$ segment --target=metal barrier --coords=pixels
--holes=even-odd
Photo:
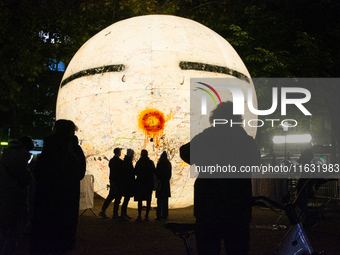
[[[336,199],[340,199],[340,195],[339,191],[340,191],[339,187],[339,183],[340,179],[338,178],[334,178],[336,179],[331,179],[327,182],[321,185],[314,196],[321,198]]]

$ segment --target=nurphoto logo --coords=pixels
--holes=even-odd
[[[273,114],[278,108],[280,100],[280,116],[287,116],[287,106],[290,105],[298,109],[306,116],[311,116],[310,111],[304,106],[311,100],[311,94],[308,89],[291,85],[285,86],[274,86],[271,82],[271,87],[272,93],[268,100],[271,100],[271,106],[266,109],[258,109],[254,102],[256,97],[254,88],[247,83],[247,86],[242,85],[242,81],[235,79],[206,78],[198,79],[194,78],[192,81],[191,89],[196,92],[201,91],[206,93],[201,93],[200,100],[200,115],[207,115],[209,101],[207,95],[211,97],[212,102],[217,106],[217,99],[222,106],[222,102],[229,101],[233,101],[233,115],[245,115],[245,107],[249,108],[246,111],[258,116],[266,116]],[[298,122],[294,119],[258,119],[243,119],[243,122],[233,122],[233,120],[221,119],[213,119],[212,126],[229,124],[231,125],[240,125],[252,127],[262,127],[265,123],[269,123],[273,128],[276,123],[288,128],[297,126]],[[198,88],[197,84],[203,85]],[[299,83],[294,84],[298,85]]]
[[[281,115],[286,115],[286,106],[289,104],[295,105],[305,115],[313,115],[302,105],[307,102],[311,99],[311,95],[310,91],[304,88],[292,87],[282,88],[281,89]],[[217,84],[216,87],[228,89],[232,93],[234,106],[233,113],[235,115],[244,115],[244,105],[245,97],[242,90],[238,87],[234,85],[222,84]],[[252,102],[253,95],[252,88],[248,88],[248,107],[251,112],[257,115],[269,115],[275,112],[277,108],[278,104],[278,88],[273,86],[272,91],[272,105],[270,109],[266,110],[261,110],[255,109]],[[202,95],[201,100],[201,109],[202,115],[205,115],[207,110],[206,99],[205,95]],[[304,98],[287,98],[287,93],[298,93],[306,95]],[[211,86],[205,83],[197,82],[210,88],[217,96],[222,104],[220,97],[215,89]],[[216,104],[215,100],[211,93],[205,89],[198,87],[196,87],[208,93],[212,98]]]

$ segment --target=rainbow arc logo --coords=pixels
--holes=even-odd
[[[215,94],[218,98],[221,105],[222,105],[222,102],[219,95],[215,89],[211,86],[205,83],[199,82],[197,82],[197,83],[205,86],[215,93]],[[195,87],[204,91],[208,94],[210,95],[210,96],[213,100],[215,104],[216,105],[217,105],[216,101],[214,97],[209,90],[199,87]]]

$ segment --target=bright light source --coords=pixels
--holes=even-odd
[[[202,70],[183,71],[178,64],[182,61],[191,61],[219,66],[223,63],[230,63],[236,74],[243,73],[250,78],[241,58],[225,39],[194,21],[179,17],[163,15],[150,15],[131,18],[115,23],[94,36],[78,51],[69,64],[58,93],[56,119],[72,119],[79,129],[78,137],[87,160],[87,173],[94,175],[94,184],[99,195],[105,198],[108,194],[109,172],[108,161],[113,155],[113,148],[118,147],[134,149],[137,158],[142,148],[149,151],[149,158],[156,163],[163,150],[170,150],[190,140],[190,82],[190,78],[202,77]],[[169,201],[170,208],[187,207],[193,204],[193,180],[190,176],[190,166],[184,164],[178,153],[174,153],[171,160],[172,166],[171,197]],[[254,85],[240,79],[237,86],[243,91],[254,90]],[[216,72],[204,72],[204,78],[227,77],[216,69]],[[246,132],[253,137],[256,133],[256,125],[245,125]],[[247,120],[256,118],[250,111],[246,111],[243,117]],[[224,100],[232,100],[232,94],[227,91],[222,94]],[[158,123],[165,125],[163,135],[159,130]],[[145,86],[150,81],[150,87],[145,91]],[[177,88],[169,94],[169,88]],[[129,206],[136,207],[136,203],[130,203]],[[255,93],[252,100],[257,103]],[[203,122],[200,115],[196,119]],[[55,40],[64,38],[55,36]],[[42,40],[47,35],[41,34]],[[182,66],[188,69],[187,63]],[[124,71],[123,66],[129,67]],[[151,87],[158,87],[154,91]],[[206,127],[210,126],[206,120]],[[193,64],[198,67],[202,64]]]
[[[306,134],[302,135],[287,135],[286,138],[286,143],[308,143],[310,142],[312,138],[310,134]],[[274,136],[273,138],[273,142],[276,144],[280,144],[285,143],[285,136]]]
[[[277,144],[285,143],[285,136],[275,136],[273,137],[273,141],[276,145]]]
[[[307,143],[311,142],[312,137],[311,136],[310,134],[306,134],[304,135],[291,135],[287,136],[287,143]]]
[[[8,144],[8,142],[1,142],[0,144],[3,146],[7,146]]]

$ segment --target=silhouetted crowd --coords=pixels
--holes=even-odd
[[[126,221],[131,219],[131,217],[127,215],[127,207],[131,197],[134,197],[134,201],[138,202],[138,216],[136,221],[142,221],[142,206],[143,201],[146,201],[146,213],[143,221],[149,221],[149,214],[151,206],[152,190],[156,190],[157,206],[156,220],[167,219],[168,215],[168,199],[171,195],[170,188],[170,181],[172,173],[172,167],[165,151],[161,154],[156,167],[153,161],[148,156],[148,151],[143,149],[141,152],[141,156],[134,168],[133,163],[134,151],[130,149],[127,150],[124,160],[120,159],[121,153],[121,148],[114,148],[114,157],[109,161],[110,173],[110,190],[108,195],[103,204],[102,209],[99,215],[103,218],[108,218],[106,211],[111,202],[114,200],[113,209],[113,214],[112,218],[118,218],[122,221]],[[124,199],[121,209],[121,214],[118,213],[119,205],[121,202],[122,196]]]
[[[84,177],[86,170],[86,160],[75,133],[77,128],[71,120],[59,120],[55,123],[53,134],[45,138],[43,150],[36,160],[31,161],[32,155],[30,151],[34,149],[34,144],[32,138],[26,136],[10,141],[8,145],[3,151],[0,162],[0,255],[9,255],[14,254],[22,231],[24,227],[30,227],[30,255],[66,254],[75,248],[76,231],[79,212],[80,182]],[[146,201],[147,205],[144,220],[148,222],[151,203],[152,191],[156,189],[157,205],[157,220],[168,218],[168,200],[170,193],[171,164],[167,157],[167,152],[162,152],[156,167],[153,161],[149,159],[147,150],[141,150],[141,156],[134,168],[133,164],[134,150],[128,149],[124,159],[120,159],[121,153],[121,148],[115,148],[113,158],[109,161],[110,175],[110,192],[103,205],[100,216],[107,219],[106,210],[113,200],[113,218],[119,218],[122,222],[131,219],[127,214],[127,207],[131,197],[138,202],[138,216],[136,221],[142,221],[141,215],[142,211],[142,202]],[[122,197],[124,199],[119,217],[118,210]]]
[[[11,141],[1,156],[0,167],[0,255],[9,255],[14,253],[23,225],[31,222],[30,255],[65,254],[74,249],[79,209],[80,185],[86,170],[86,162],[84,154],[75,135],[76,125],[70,120],[57,120],[55,125],[53,134],[44,139],[44,148],[37,160],[30,164],[30,170],[28,163],[31,156],[29,152],[34,147],[32,139],[28,137],[22,137],[15,141]],[[228,175],[211,178],[210,174],[199,173],[194,186],[194,215],[196,219],[195,229],[197,252],[200,255],[220,254],[222,239],[226,254],[248,255],[249,247],[252,198],[251,176],[247,174],[243,176],[234,178]],[[113,200],[113,217],[125,222],[131,219],[127,212],[127,207],[131,198],[138,203],[138,216],[135,221],[149,221],[152,193],[155,189],[157,202],[156,220],[168,219],[168,200],[171,195],[170,184],[172,166],[165,151],[161,154],[156,166],[148,156],[148,151],[143,149],[137,163],[133,166],[134,150],[128,149],[123,161],[121,158],[122,148],[114,148],[114,158],[109,160],[110,176],[110,190],[99,215],[103,218],[108,218],[106,211]],[[260,165],[260,154],[254,139],[240,126],[217,125],[206,129],[192,138],[190,142],[180,147],[180,156],[186,163],[202,166],[217,164],[223,166],[231,165],[236,167]],[[239,123],[242,121],[242,116],[233,114],[233,102],[224,102],[211,112],[210,121],[227,118]],[[298,206],[308,216],[307,204],[310,190],[307,189]],[[308,164],[313,158],[312,151],[304,151],[299,160],[300,165]],[[307,180],[301,179],[298,184],[298,192]],[[142,219],[143,200],[146,202],[146,212]],[[34,202],[28,208],[28,196],[33,197]],[[120,215],[118,208],[123,198]],[[308,225],[314,225],[311,217]],[[28,186],[31,191],[28,195]]]
[[[23,225],[28,218],[32,225],[30,236],[30,254],[65,254],[74,249],[79,208],[80,182],[84,177],[86,169],[86,159],[75,135],[76,127],[71,120],[59,120],[55,122],[54,134],[44,139],[44,148],[30,171],[27,163],[33,140],[27,138],[11,142],[2,155],[0,177],[0,254],[13,254]],[[198,255],[219,254],[223,239],[226,254],[248,255],[250,232],[249,225],[251,217],[251,176],[242,179],[228,178],[210,178],[200,173],[195,182],[194,191],[194,215],[196,219],[196,239]],[[110,190],[99,215],[103,218],[108,218],[106,211],[113,200],[113,218],[117,218],[121,221],[127,221],[132,218],[127,214],[127,205],[132,197],[138,204],[138,216],[135,221],[149,221],[149,215],[153,190],[156,190],[157,204],[156,220],[168,219],[168,199],[170,195],[170,182],[172,167],[165,151],[161,154],[156,166],[148,156],[148,150],[141,150],[141,155],[134,167],[133,162],[134,150],[128,149],[123,161],[120,157],[122,152],[121,148],[114,148],[114,158],[109,160],[110,176]],[[189,164],[204,165],[255,165],[259,163],[260,156],[254,139],[248,135],[241,126],[231,127],[223,124],[216,127],[210,127],[194,137],[191,141],[180,148],[180,157]],[[211,114],[210,121],[227,117],[239,122],[243,119],[239,116],[233,116],[233,106],[231,102],[226,102],[217,107]],[[30,184],[34,193],[33,218],[28,217],[28,198],[27,189]],[[142,219],[142,210],[143,200],[147,203],[144,217]],[[123,198],[120,215],[118,208]]]
[[[8,147],[4,149],[0,163],[0,255],[14,255],[22,227],[30,224],[30,254],[65,254],[75,248],[75,240],[79,210],[80,182],[84,177],[86,169],[86,162],[84,154],[75,135],[76,127],[72,121],[66,120],[58,120],[55,124],[53,134],[44,139],[44,148],[37,160],[28,165],[31,158],[29,151],[34,148],[33,140],[26,136],[9,142]],[[34,201],[29,207],[29,196]]]

